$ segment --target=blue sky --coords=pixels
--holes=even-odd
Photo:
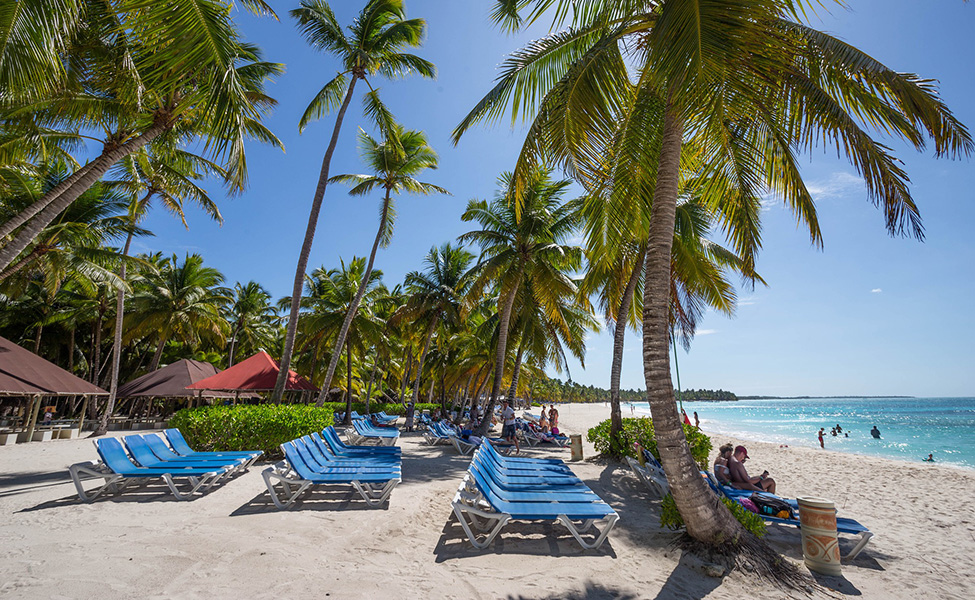
[[[971,231],[975,217],[973,161],[941,161],[888,140],[905,163],[926,227],[926,242],[887,237],[880,212],[869,203],[855,169],[825,152],[816,153],[803,162],[803,174],[817,202],[826,248],[817,251],[782,204],[771,197],[764,213],[764,247],[757,266],[769,287],[739,290],[739,308],[734,319],[711,313],[703,321],[689,353],[679,350],[681,384],[685,387],[726,389],[742,394],[975,396],[974,244]],[[409,15],[427,19],[430,33],[419,54],[438,65],[438,79],[380,82],[384,99],[405,126],[424,130],[441,157],[440,168],[422,178],[451,190],[450,197],[401,197],[393,243],[376,258],[390,285],[418,267],[429,249],[470,229],[459,218],[469,198],[491,198],[498,174],[512,167],[524,132],[505,123],[471,130],[455,148],[448,139],[452,129],[491,86],[503,57],[546,30],[540,28],[515,37],[502,34],[489,23],[489,1],[407,0]],[[286,153],[252,144],[249,148],[250,188],[240,197],[227,198],[214,186],[226,222],[220,228],[194,209],[189,211],[190,230],[158,210],[145,223],[157,236],[136,241],[135,251],[199,252],[231,281],[257,280],[277,297],[290,293],[293,273],[332,120],[328,116],[297,135],[297,121],[310,99],[337,70],[336,60],[312,51],[298,35],[287,13],[297,2],[273,2],[283,21],[238,16],[246,38],[261,45],[268,60],[285,63],[288,71],[269,88],[279,105],[267,123],[286,145]],[[939,80],[942,96],[964,124],[975,128],[975,72],[967,42],[975,28],[975,3],[947,0],[922,4],[906,0],[850,0],[851,9],[821,12],[812,24],[858,47],[895,69]],[[378,224],[378,198],[352,198],[338,185],[328,189],[309,268],[368,253]],[[573,363],[570,375],[579,382],[608,388],[612,340],[606,332],[590,337],[585,369]],[[363,172],[356,148],[356,128],[364,122],[358,102],[351,105],[332,165],[332,174]],[[630,334],[624,359],[623,388],[644,387],[639,335]],[[363,2],[343,0],[331,3],[340,21],[348,24]]]

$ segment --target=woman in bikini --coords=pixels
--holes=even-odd
[[[724,485],[730,484],[731,478],[728,463],[734,448],[733,444],[729,443],[719,447],[719,454],[716,458],[713,465],[713,473],[720,483]]]

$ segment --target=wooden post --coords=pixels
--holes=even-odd
[[[27,432],[26,441],[31,441],[36,425],[38,415],[42,401],[42,396],[36,394],[33,398],[34,404],[30,414]]]
[[[89,401],[89,396],[84,394],[82,408],[80,413],[79,422],[79,437],[83,429],[84,423],[87,412],[88,405]]]

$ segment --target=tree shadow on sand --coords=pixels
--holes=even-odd
[[[371,508],[364,502],[359,494],[347,484],[323,485],[311,486],[290,508],[280,510],[273,502],[269,493],[265,490],[232,512],[230,516],[245,516],[261,514],[301,511],[332,512],[371,511],[384,511],[389,509],[389,501],[377,508]],[[394,488],[393,495],[396,493]]]
[[[436,562],[441,563],[452,560],[483,556],[487,553],[498,554],[513,554],[533,556],[583,556],[592,557],[605,556],[613,558],[617,556],[611,544],[611,539],[607,538],[599,548],[590,550],[583,549],[563,525],[553,522],[536,522],[514,521],[507,523],[488,548],[480,551],[472,546],[455,514],[451,512],[435,548]],[[610,537],[616,532],[615,528]]]
[[[71,483],[70,475],[64,470],[56,471],[18,472],[0,474],[0,497],[11,496],[43,488],[67,484]]]
[[[565,592],[560,592],[544,597],[517,595],[512,595],[506,596],[508,600],[549,600],[638,600],[641,596],[625,591],[617,587],[609,586],[594,582],[587,581],[583,590],[573,590]]]

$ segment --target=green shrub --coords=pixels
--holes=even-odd
[[[269,460],[283,457],[279,447],[283,443],[325,428],[333,423],[333,410],[326,408],[318,408],[313,405],[266,405],[211,406],[180,410],[169,421],[170,426],[179,429],[192,447],[199,451],[229,451],[262,450]]]
[[[726,497],[720,499],[747,531],[759,537],[763,537],[766,533],[766,525],[763,519],[756,514],[749,511],[740,504]],[[661,506],[661,525],[675,531],[685,526],[684,521],[677,508],[672,495],[668,494],[663,499]]]
[[[652,420],[646,417],[639,418],[626,418],[622,419],[623,428],[621,440],[610,440],[610,420],[604,421],[587,432],[587,439],[593,444],[597,452],[618,457],[629,456],[637,457],[633,446],[634,442],[638,442],[659,460],[659,455],[655,438]],[[708,460],[712,447],[710,438],[705,434],[695,427],[684,424],[683,430],[691,450],[692,457],[701,469],[708,469]]]

